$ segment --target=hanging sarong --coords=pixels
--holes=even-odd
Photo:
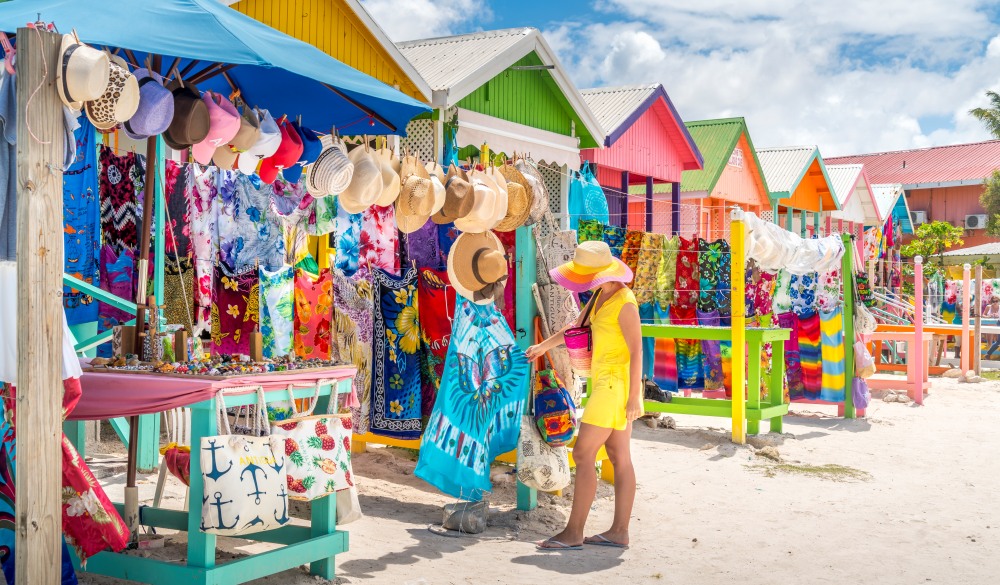
[[[390,205],[383,207],[371,206],[362,213],[362,227],[360,235],[360,252],[372,269],[378,268],[396,276],[400,275],[399,241],[394,206]]]
[[[193,333],[198,336],[202,332],[210,329],[211,305],[214,277],[214,268],[218,255],[218,237],[215,202],[217,194],[215,166],[202,169],[195,165],[191,165],[194,170],[194,187],[188,194],[188,213],[191,248],[194,263],[196,287],[194,293],[194,300],[196,307],[195,328]]]
[[[604,226],[600,221],[596,220],[583,219],[579,221],[577,229],[578,244],[587,241],[602,241],[604,234]]]
[[[835,402],[841,402],[845,400],[846,380],[844,334],[842,311],[841,307],[836,307],[833,311],[820,313],[821,322],[822,360],[822,385],[820,399]]]
[[[815,313],[817,309],[817,284],[818,278],[816,273],[808,273],[804,275],[792,275],[790,284],[791,306],[791,310],[801,317],[810,314]]]
[[[799,350],[802,372],[802,380],[806,399],[819,399],[822,383],[822,349],[820,327],[820,318],[817,312],[803,314],[799,316],[799,327],[798,332]]]
[[[609,247],[613,256],[617,258],[621,258],[623,252],[627,230],[623,227],[608,225],[603,226],[602,239]]]
[[[144,167],[139,156],[132,152],[117,157],[111,148],[102,147],[99,154],[100,168],[100,199],[102,242],[111,246],[115,253],[120,253],[124,249],[136,251],[139,245],[138,228],[140,220],[140,193],[144,179]]]
[[[678,377],[678,387],[682,389],[702,389],[705,383],[701,345],[701,341],[688,339],[678,339],[676,343],[676,361]],[[683,308],[672,304],[669,309],[669,320],[672,325],[698,325],[695,307]]]
[[[72,165],[63,172],[64,272],[96,287],[99,282],[99,256],[101,244],[101,230],[97,154],[94,144],[95,133],[92,123],[84,116],[79,118],[80,126],[75,132],[75,154]],[[90,296],[70,287],[64,287],[63,301],[68,323],[72,325],[97,321],[99,304]]]
[[[362,434],[368,433],[372,383],[373,288],[367,268],[361,268],[351,278],[338,271],[334,272],[334,316],[338,350],[341,360],[354,365],[357,371],[354,381],[354,387],[359,399],[360,407],[352,410],[355,433]]]
[[[422,427],[421,383],[419,349],[422,342],[417,297],[417,271],[410,269],[400,278],[377,268],[373,273],[376,304],[374,314],[373,372],[370,429],[373,434],[406,440],[419,438]]]
[[[407,257],[411,262],[415,262],[418,269],[429,268],[437,270],[446,267],[442,263],[442,259],[438,237],[438,225],[429,220],[423,227],[412,233],[405,236]]]
[[[653,348],[653,380],[664,391],[674,392],[678,391],[678,357],[676,340],[672,338],[657,338],[651,339]],[[655,303],[651,303],[652,312],[655,323],[665,325],[672,324],[668,308]]]
[[[333,304],[333,280],[330,271],[323,268],[317,278],[302,269],[295,269],[295,282],[294,345],[296,355],[303,359],[331,359],[332,345],[331,327]]]
[[[659,271],[664,243],[666,238],[661,234],[653,234],[647,233],[642,235],[635,272],[635,277],[632,287],[640,308],[643,304],[652,303],[657,285],[657,275]]]
[[[335,262],[337,270],[350,277],[358,270],[360,258],[360,241],[362,225],[362,213],[350,214],[339,206],[336,224],[336,258]]]
[[[697,238],[697,263],[699,287],[697,302],[698,309],[704,313],[721,310],[716,291],[721,281],[723,266],[723,245],[727,243],[721,239],[710,242],[701,238]]]
[[[512,331],[517,329],[516,320],[516,297],[517,275],[517,264],[514,260],[516,257],[516,231],[510,231],[508,232],[497,232],[495,234],[501,242],[503,246],[508,259],[508,278],[504,288],[504,301],[501,311]]]
[[[441,390],[421,441],[419,459],[414,474],[449,495],[474,502],[482,499],[484,492],[491,492],[490,465],[495,457],[515,448],[520,431],[520,421],[528,391],[528,362],[502,317],[492,305],[478,305],[458,296],[451,340],[445,365]]]
[[[261,267],[260,272],[260,318],[264,357],[271,358],[287,356],[293,353],[293,343],[295,326],[294,319],[295,290],[294,283],[295,270],[291,267],[286,267],[273,272]]]
[[[217,227],[219,235],[220,262],[226,274],[242,273],[249,267],[258,265],[274,270],[285,264],[286,256],[284,230],[279,215],[272,210],[271,201],[274,191],[274,185],[262,183],[256,175],[248,176],[236,171],[220,171],[218,182],[219,186],[217,202]]]
[[[441,386],[444,363],[447,355],[455,306],[455,289],[448,285],[447,271],[422,268],[419,272],[418,291],[420,327],[423,341],[420,352],[421,374],[421,417],[429,417]]]
[[[676,284],[678,253],[680,242],[678,235],[669,238],[663,237],[659,265],[656,277],[656,284],[655,299],[660,305],[665,306],[672,304],[677,297],[675,288]]]
[[[638,270],[639,261],[641,254],[641,248],[644,235],[642,231],[627,230],[621,258],[624,263],[629,266],[633,273],[633,280],[625,284],[632,289],[634,284]]]
[[[704,360],[704,390],[719,390],[724,388],[722,360],[719,340],[702,340],[700,344]],[[720,327],[718,311],[706,311],[697,310],[697,324],[704,327]]]
[[[257,269],[252,268],[234,276],[225,275],[223,267],[217,265],[214,279],[215,285],[212,298],[211,319],[212,353],[216,355],[221,354],[249,354],[250,335],[259,325],[259,279]]]
[[[688,240],[680,237],[678,251],[676,259],[676,279],[675,283],[676,299],[673,304],[686,312],[690,312],[690,318],[694,318],[694,310],[698,303],[700,289],[699,276],[698,244],[696,240]]]
[[[785,343],[785,369],[789,395],[792,400],[804,397],[805,388],[803,382],[803,376],[800,352],[799,337],[799,317],[793,313],[788,312],[775,315],[780,328],[790,329],[790,338]]]

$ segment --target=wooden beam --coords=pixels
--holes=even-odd
[[[62,280],[62,162],[64,146],[63,111],[55,86],[55,74],[61,35],[21,27],[18,31],[17,96],[17,188],[18,312],[21,323],[17,333],[18,360],[17,407],[18,456],[16,460],[16,491],[20,494],[15,507],[16,571],[20,583],[51,585],[60,584],[61,528],[62,339],[63,335]]]

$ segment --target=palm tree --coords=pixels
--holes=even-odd
[[[990,107],[986,108],[974,108],[969,111],[971,115],[983,123],[986,128],[995,137],[1000,139],[1000,94],[993,91],[987,91],[986,94],[990,101]]]

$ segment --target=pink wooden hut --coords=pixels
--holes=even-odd
[[[649,85],[588,89],[581,92],[587,104],[600,123],[605,133],[603,149],[583,149],[580,157],[595,167],[595,174],[607,193],[611,223],[632,229],[664,233],[676,233],[680,223],[680,184],[682,171],[703,169],[703,157],[661,83]],[[670,197],[665,194],[654,196],[654,185],[671,184]],[[629,186],[645,186],[643,194],[628,200]]]

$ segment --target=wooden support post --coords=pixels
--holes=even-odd
[[[970,347],[970,334],[971,274],[971,265],[967,263],[963,265],[963,282],[962,299],[963,303],[962,312],[962,340],[961,363],[963,376],[970,370],[971,364],[970,356],[973,348]]]
[[[984,285],[983,284],[983,269],[981,264],[975,266],[976,293],[975,298],[975,312],[976,320],[974,330],[974,336],[973,369],[978,377],[981,375],[981,367],[982,335],[981,331],[982,321],[982,309],[984,302],[989,300],[983,298]]]
[[[16,340],[18,350],[17,401],[18,452],[16,460],[16,484],[15,527],[16,570],[19,583],[52,585],[60,583],[61,521],[62,343],[63,339],[62,276],[63,271],[62,178],[61,169],[64,150],[63,108],[55,85],[61,35],[36,29],[18,28],[17,91],[17,139],[16,162],[17,192],[17,298],[20,323]]]
[[[671,208],[671,235],[679,235],[680,233],[681,212],[680,205],[680,181],[672,183]]]
[[[924,310],[923,303],[923,258],[917,255],[914,259],[914,338],[908,349],[907,361],[912,360],[915,367],[915,380],[913,401],[919,405],[923,405],[924,385],[924,373],[927,369],[928,356],[924,355],[925,345],[923,341]]]
[[[653,212],[654,200],[653,196],[654,188],[652,176],[646,176],[646,183],[645,214],[645,230],[648,234],[653,232]]]
[[[853,401],[852,386],[854,374],[854,349],[853,345],[855,340],[854,317],[854,308],[857,301],[854,295],[854,272],[853,261],[854,257],[851,246],[851,234],[840,234],[845,248],[845,253],[842,259],[841,276],[844,301],[844,309],[842,313],[844,334],[845,381],[844,418],[849,419],[856,418],[856,408]]]
[[[732,368],[732,441],[740,445],[746,443],[746,360],[745,275],[745,227],[742,210],[736,209],[732,211],[731,234],[732,239],[731,282]],[[759,362],[759,356],[751,356]],[[775,359],[782,359],[777,354]],[[757,390],[759,394],[759,380]]]

